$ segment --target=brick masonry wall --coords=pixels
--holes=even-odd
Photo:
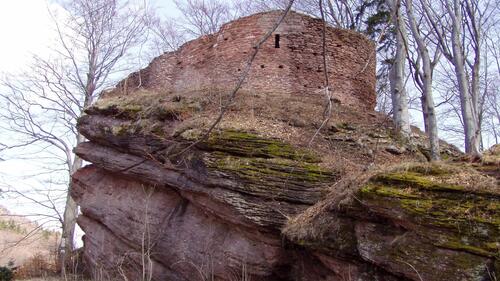
[[[179,92],[203,90],[230,91],[235,85],[255,45],[272,26],[281,14],[280,10],[266,13],[255,14],[223,25],[218,33],[201,37],[185,44],[175,52],[166,53],[154,59],[148,67],[130,75],[128,79],[121,82],[120,87],[131,87],[140,85],[146,88],[165,91]],[[323,95],[320,91],[325,85],[322,50],[322,31],[323,25],[321,21],[298,13],[292,12],[263,46],[257,56],[242,90],[255,91],[261,94],[298,95]],[[349,106],[373,109],[376,101],[375,92],[375,44],[362,35],[352,31],[327,27],[326,35],[328,71],[330,83],[334,91],[334,97]],[[275,47],[277,33],[279,36],[279,48]]]

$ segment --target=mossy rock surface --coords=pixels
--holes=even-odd
[[[206,177],[207,181],[203,180],[207,185],[218,186],[266,200],[285,201],[292,204],[309,205],[314,204],[324,196],[331,185],[339,179],[339,173],[326,168],[321,165],[322,159],[312,150],[297,147],[280,139],[262,136],[255,132],[235,129],[215,129],[207,139],[199,143],[182,157],[187,158],[180,162],[189,162],[189,167],[205,167],[192,177],[196,180]],[[80,128],[86,127],[88,134],[99,134],[98,139],[118,147],[127,147],[130,152],[151,157],[162,163],[168,160],[176,161],[175,154],[180,152],[191,143],[197,141],[203,137],[203,131],[197,126],[190,126],[174,134],[167,134],[165,122],[160,121],[157,115],[137,116],[127,115],[125,120],[110,114],[109,110],[115,110],[119,106],[129,105],[130,101],[120,103],[108,100],[103,104],[97,106],[91,110],[92,114],[80,119]],[[92,112],[99,106],[108,113],[105,117],[100,117],[99,122],[92,122],[93,116],[98,113]],[[98,124],[96,132],[92,124]]]
[[[273,158],[279,158],[309,163],[318,163],[322,161],[315,153],[309,150],[295,147],[279,139],[263,137],[254,132],[250,132],[233,129],[226,129],[218,131],[212,133],[207,140],[200,144],[200,147],[205,150],[212,151],[217,151],[237,156],[257,158],[264,158],[268,159]],[[191,134],[191,138],[195,138],[199,136]]]
[[[362,222],[356,225],[356,234],[358,238],[358,248],[361,256],[366,260],[371,261],[393,273],[402,275],[413,280],[427,280],[432,281],[451,280],[478,281],[487,280],[488,272],[493,270],[490,259],[463,251],[458,251],[434,246],[427,238],[421,236],[415,232],[408,232],[403,229],[390,227],[385,225]]]
[[[368,206],[370,210],[393,221],[405,221],[406,225],[425,236],[433,239],[433,243],[437,246],[450,249],[464,251],[480,255],[499,258],[500,240],[500,197],[494,185],[490,191],[485,188],[475,190],[463,185],[446,183],[443,179],[460,172],[456,170],[436,169],[427,170],[414,168],[407,171],[396,171],[383,173],[374,177],[358,191],[358,196],[364,205]]]
[[[203,158],[211,178],[215,179],[215,184],[221,184],[241,192],[261,197],[265,200],[282,200],[302,204],[313,204],[323,197],[328,187],[336,181],[339,177],[338,173],[325,168],[320,165],[321,159],[312,151],[295,147],[279,139],[263,137],[253,132],[249,132],[227,129],[212,133],[207,140],[202,142],[197,146],[203,153]],[[202,135],[199,131],[191,130],[183,133],[182,137],[189,140],[196,140]]]
[[[202,106],[200,102],[196,100],[191,100],[183,99],[177,100],[171,96],[164,93],[160,93],[148,91],[141,91],[129,96],[108,97],[100,100],[94,105],[85,111],[89,114],[108,116],[112,116],[116,118],[131,120],[146,119],[153,119],[162,121],[177,120],[182,120],[192,115],[193,113],[201,110]]]

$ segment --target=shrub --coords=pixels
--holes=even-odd
[[[45,277],[54,275],[56,272],[55,265],[49,262],[47,258],[40,254],[35,254],[17,269],[15,275],[16,279],[40,278],[45,278]]]
[[[11,281],[13,278],[13,271],[8,267],[0,267],[0,281]]]

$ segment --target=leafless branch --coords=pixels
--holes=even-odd
[[[176,155],[181,155],[208,138],[211,133],[215,127],[219,124],[227,110],[228,110],[233,103],[236,96],[239,90],[248,76],[251,69],[253,63],[262,45],[266,42],[279,26],[283,21],[293,5],[294,0],[290,0],[286,8],[269,31],[262,37],[254,47],[252,53],[247,61],[242,73],[235,87],[231,92],[227,101],[224,105],[221,106],[220,111],[218,116],[205,133],[197,140],[181,151]]]

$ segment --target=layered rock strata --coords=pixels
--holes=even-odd
[[[402,164],[393,168],[383,168],[393,164],[426,160],[426,137],[415,128],[412,144],[405,144],[393,136],[390,121],[383,115],[367,109],[373,107],[374,68],[368,65],[369,74],[359,77],[361,84],[346,69],[332,67],[333,83],[339,86],[339,102],[334,103],[334,112],[329,122],[323,122],[325,101],[314,89],[275,88],[273,82],[298,80],[289,74],[303,75],[285,63],[286,73],[270,72],[263,77],[256,75],[239,94],[222,121],[208,137],[198,142],[217,116],[222,102],[226,101],[231,82],[222,77],[210,90],[201,85],[212,85],[208,80],[196,86],[184,83],[191,72],[202,77],[211,64],[193,58],[216,61],[211,52],[231,40],[243,40],[242,29],[250,28],[249,37],[244,38],[249,46],[279,14],[272,12],[253,16],[224,26],[220,34],[189,43],[177,52],[159,57],[146,69],[131,76],[105,95],[78,120],[78,130],[89,140],[75,148],[76,155],[92,163],[73,174],[71,194],[82,208],[78,222],[84,231],[84,256],[94,275],[109,279],[126,277],[130,280],[368,280],[493,280],[499,273],[499,199],[498,182],[483,171],[495,176],[496,162],[488,166],[468,167],[461,163],[434,165],[424,164]],[[336,58],[338,66],[363,65],[353,60],[359,47],[366,50],[360,57],[374,52],[372,44],[360,35],[329,28],[330,42],[342,41],[340,48],[352,50],[352,54]],[[280,47],[290,46],[301,32],[317,34],[317,21],[292,13],[280,31]],[[452,160],[461,153],[443,142],[442,156]],[[260,60],[274,60],[263,50]],[[352,40],[365,40],[363,46],[353,46]],[[317,68],[322,63],[306,59]],[[308,69],[305,75],[321,75]],[[142,83],[130,83],[140,75]]]

